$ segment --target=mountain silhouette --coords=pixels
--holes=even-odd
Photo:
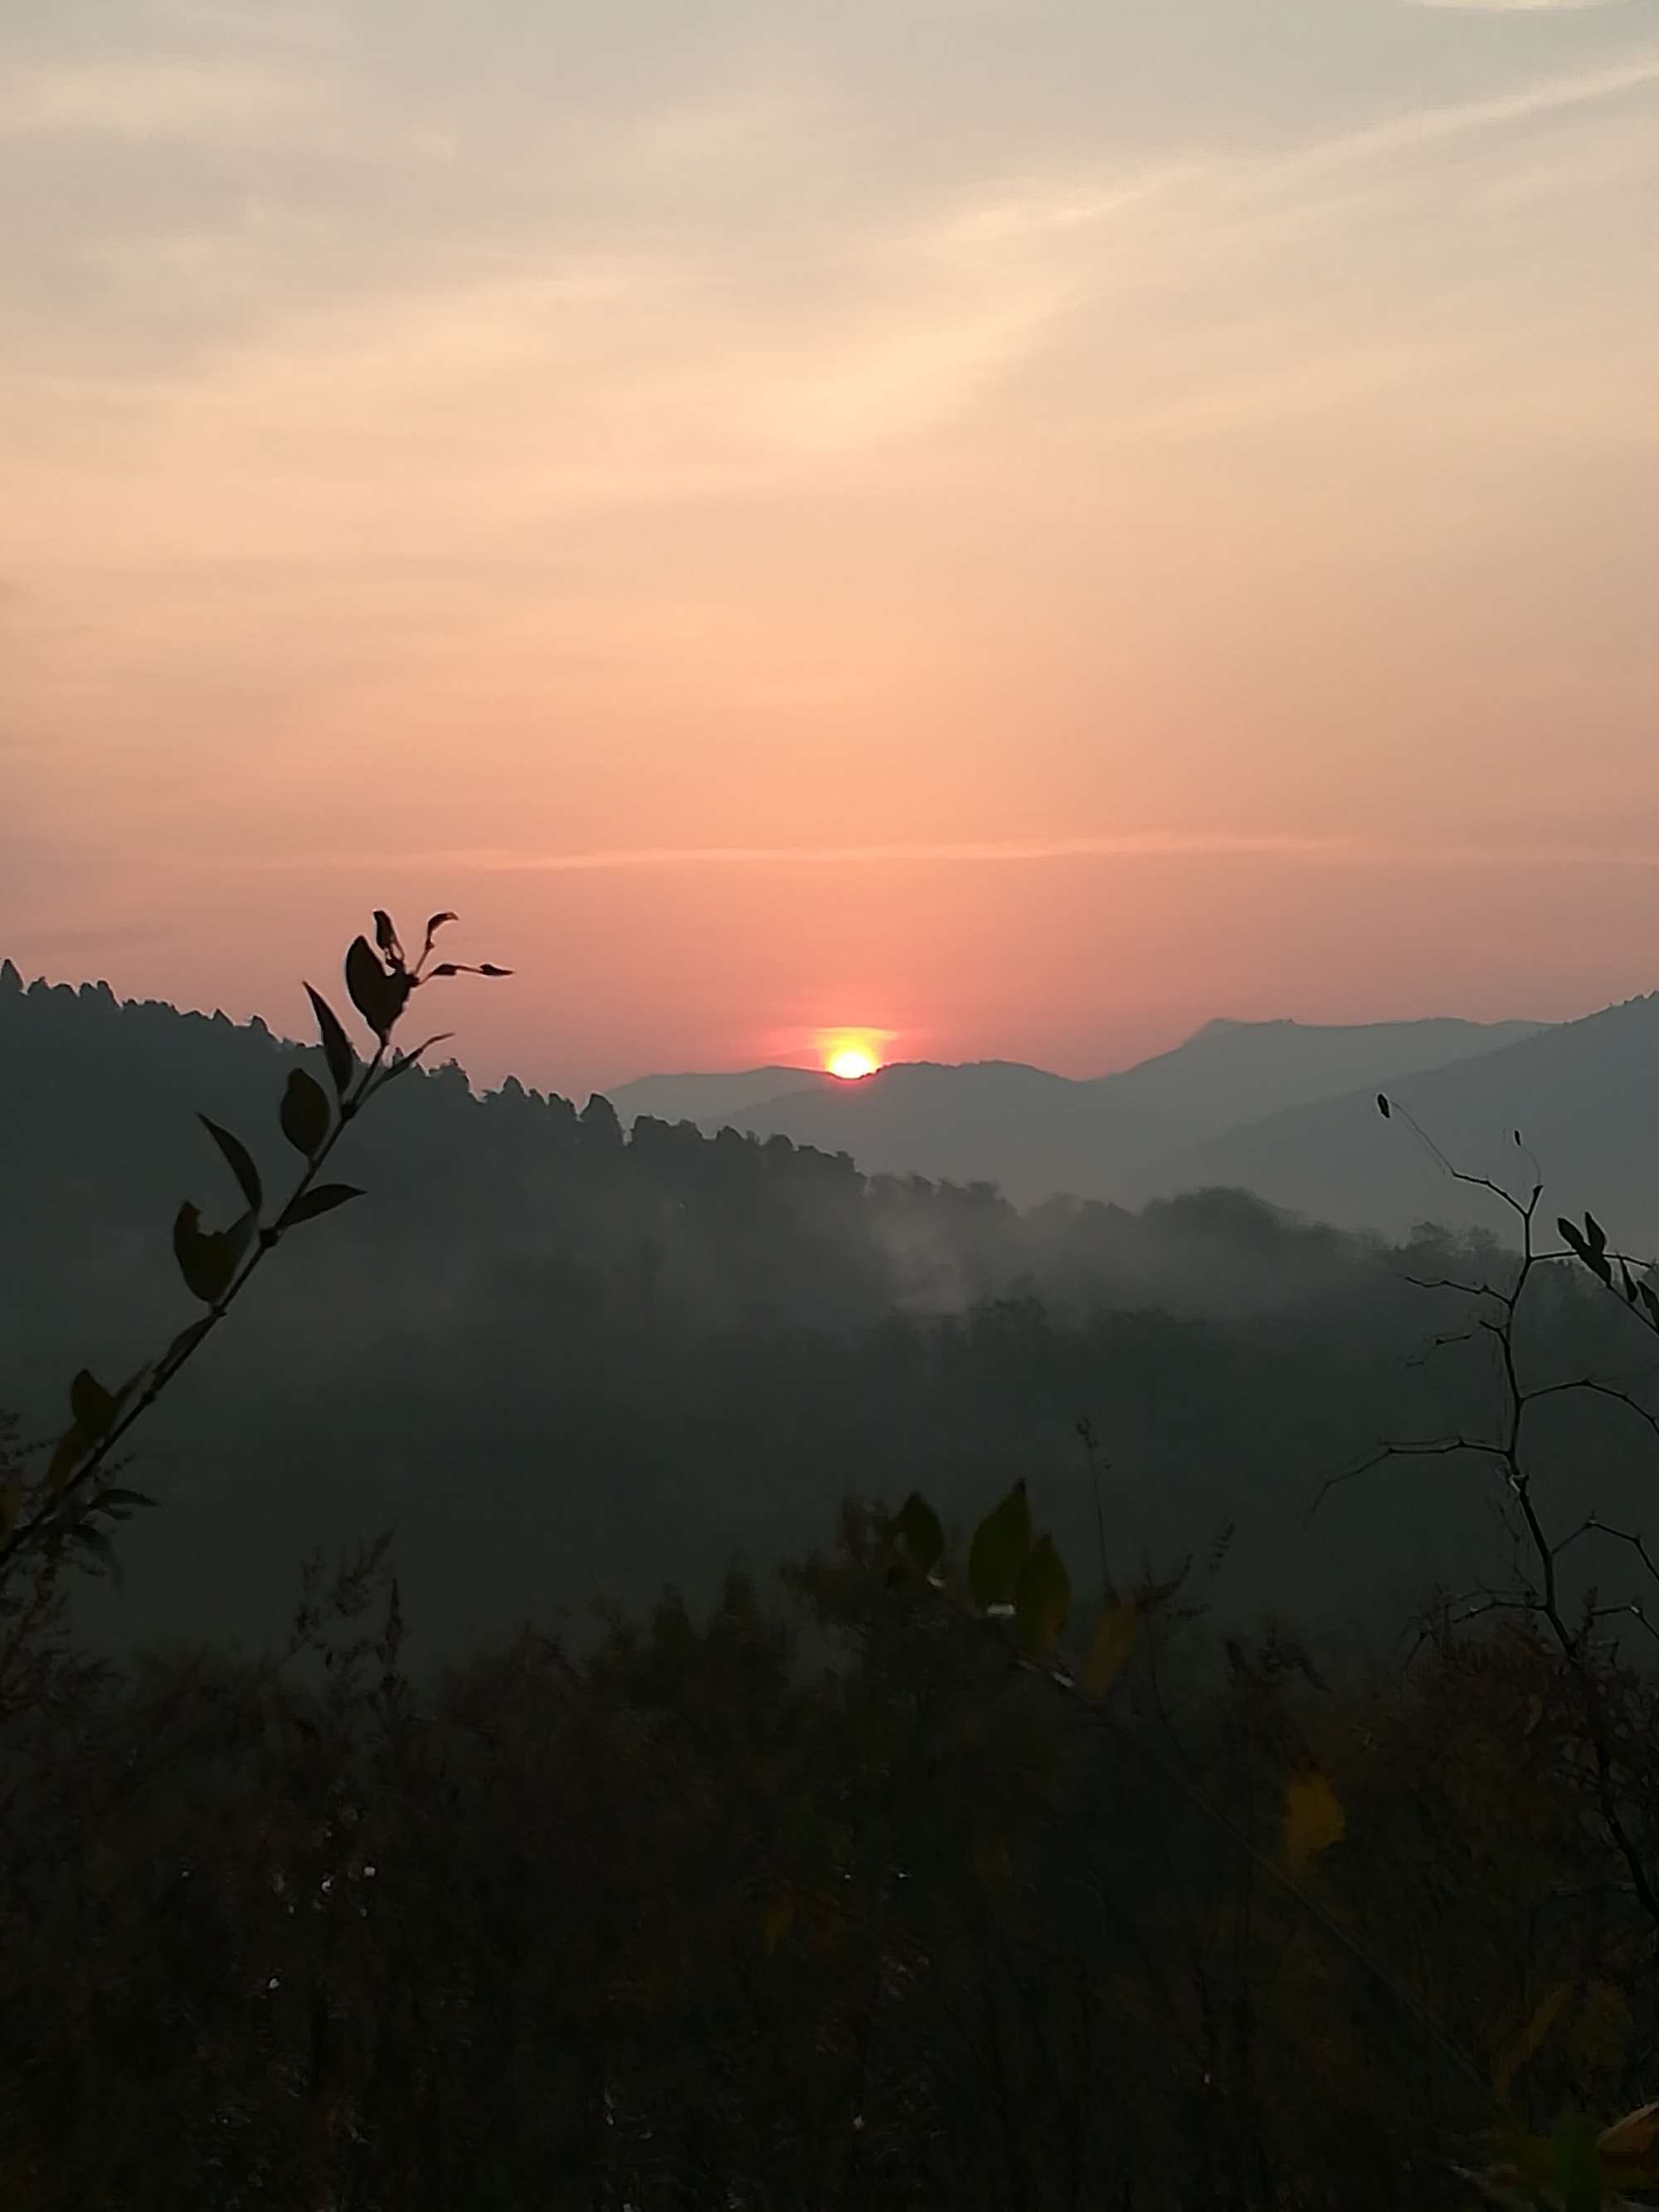
[[[774,1065],[732,1073],[690,1073],[646,1076],[613,1087],[606,1093],[625,1127],[643,1115],[674,1124],[685,1121],[704,1123],[740,1114],[785,1096],[836,1086],[839,1079],[819,1069]]]
[[[813,1541],[850,1473],[875,1497],[921,1490],[957,1517],[1015,1469],[1043,1484],[1058,1542],[1079,1553],[1091,1540],[1075,1423],[1098,1413],[1136,1480],[1137,1542],[1173,1554],[1200,1528],[1249,1519],[1231,1559],[1241,1604],[1373,1601],[1384,1584],[1407,1598],[1432,1571],[1484,1572],[1485,1509],[1357,1520],[1340,1562],[1304,1523],[1311,1485],[1399,1429],[1443,1434],[1474,1419],[1459,1370],[1408,1366],[1430,1323],[1407,1274],[1463,1270],[1443,1237],[1397,1249],[1288,1218],[1235,1188],[1124,1206],[1063,1200],[1022,1212],[975,1182],[1001,1158],[1027,1187],[1097,1166],[1105,1131],[1124,1181],[1251,1183],[1283,1203],[1358,1220],[1473,1212],[1366,1089],[1169,1150],[1170,1133],[1227,1108],[1218,1068],[1246,1069],[1282,1053],[1294,1085],[1357,1065],[1355,1037],[1290,1037],[1291,1025],[1216,1025],[1127,1082],[1076,1083],[1023,1066],[911,1066],[794,1095],[787,1111],[823,1115],[867,1158],[931,1139],[951,1181],[861,1174],[850,1157],[614,1112],[505,1084],[479,1097],[453,1063],[411,1074],[349,1131],[340,1167],[368,1195],[292,1238],[142,1435],[143,1482],[167,1507],[125,1532],[133,1596],[108,1595],[110,1625],[257,1626],[285,1619],[296,1556],[396,1526],[404,1589],[437,1641],[534,1606],[682,1583],[706,1588],[725,1561]],[[0,961],[0,1062],[8,1072],[0,1162],[0,1404],[32,1438],[58,1432],[79,1369],[116,1385],[199,1313],[175,1266],[170,1229],[185,1199],[217,1229],[240,1199],[198,1111],[237,1133],[274,1194],[301,1171],[276,1108],[296,1064],[326,1080],[320,1057],[252,1024],[117,1000],[106,986],[32,985]],[[1385,1084],[1473,1166],[1499,1159],[1513,1118],[1559,1181],[1559,1211],[1593,1207],[1618,1242],[1646,1217],[1659,1001],[1644,1001]],[[1622,1511],[1614,1442],[1589,1446],[1605,1510]],[[1586,1282],[1581,1328],[1624,1329],[1626,1317]],[[1474,1049],[1482,1032],[1435,1026],[1440,1048]]]
[[[1476,1057],[1537,1034],[1543,1024],[1522,1020],[1485,1024],[1449,1017],[1411,1021],[1348,1025],[1309,1024],[1288,1019],[1259,1022],[1214,1019],[1176,1048],[1100,1081],[1113,1097],[1163,1116],[1168,1131],[1185,1123],[1196,1139],[1285,1109],[1364,1088],[1376,1089],[1409,1073]]]
[[[1540,1025],[1523,1021],[1489,1024],[1442,1019],[1347,1026],[1214,1020],[1176,1048],[1113,1075],[1079,1081],[1019,1063],[994,1060],[959,1065],[895,1063],[856,1083],[795,1079],[750,1104],[713,1103],[695,1116],[707,1131],[726,1123],[757,1137],[786,1136],[797,1144],[851,1155],[865,1172],[995,1184],[1018,1204],[1035,1204],[1060,1193],[1120,1200],[1192,1187],[1185,1156],[1193,1148],[1286,1109],[1389,1085],[1418,1072],[1489,1053],[1538,1034]],[[647,1092],[650,1084],[689,1085],[694,1079],[678,1077],[623,1087],[617,1103]],[[703,1079],[745,1087],[750,1077]]]
[[[1659,1247],[1659,993],[1515,1040],[1478,1056],[1409,1072],[1340,1097],[1285,1109],[1151,1163],[1133,1197],[1219,1184],[1244,1188],[1272,1203],[1342,1225],[1396,1232],[1425,1219],[1483,1223],[1500,1230],[1504,1209],[1492,1195],[1457,1185],[1400,1116],[1386,1126],[1376,1114],[1375,1090],[1389,1090],[1459,1171],[1488,1176],[1524,1198],[1536,1175],[1547,1189],[1546,1217],[1589,1209],[1644,1251]]]

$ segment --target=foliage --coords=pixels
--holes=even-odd
[[[204,1316],[122,1390],[76,1375],[70,1428],[36,1477],[0,1429],[0,1496],[9,1502],[1,1599],[0,2197],[23,2208],[428,2207],[964,2208],[1466,2212],[1469,2201],[1555,2212],[1636,2203],[1659,2189],[1659,2106],[1644,2100],[1659,2029],[1652,1848],[1659,1832],[1659,1686],[1608,1625],[1644,1617],[1565,1578],[1595,1547],[1654,1573],[1640,1528],[1553,1518],[1537,1425],[1561,1405],[1647,1418],[1642,1400],[1593,1373],[1536,1370],[1576,1341],[1571,1266],[1623,1327],[1659,1327],[1648,1275],[1587,1215],[1556,1254],[1534,1248],[1540,1183],[1517,1200],[1521,1254],[1492,1277],[1425,1279],[1471,1301],[1492,1368],[1467,1425],[1362,1459],[1355,1475],[1419,1458],[1495,1463],[1512,1517],[1514,1581],[1431,1601],[1406,1666],[1315,1653],[1281,1622],[1216,1624],[1211,1561],[1114,1573],[1095,1429],[1082,1421],[1097,1560],[1059,1519],[1053,1472],[1021,1471],[970,1528],[921,1480],[897,1506],[849,1500],[833,1549],[786,1570],[787,1612],[734,1572],[705,1619],[668,1590],[643,1623],[618,1609],[586,1646],[532,1630],[415,1675],[387,1542],[308,1566],[286,1639],[258,1658],[201,1645],[92,1661],[70,1636],[56,1568],[145,1499],[114,1486],[112,1451],[287,1234],[359,1194],[318,1174],[349,1120],[416,1060],[390,1043],[415,988],[459,964],[406,960],[389,918],[346,959],[350,1000],[376,1041],[367,1064],[314,992],[326,1091],[306,1066],[289,1067],[276,1121],[305,1169],[275,1204],[255,1154],[225,1123],[201,1117],[244,1207],[222,1228],[179,1209],[174,1261]],[[1053,1326],[1037,1300],[1010,1297],[975,1318],[948,1382],[972,1400],[987,1360],[1053,1356]],[[714,1176],[722,1233],[760,1189],[819,1168],[697,1139],[669,1148],[677,1175]],[[598,1101],[570,1125],[583,1176],[617,1183],[640,1152]]]
[[[965,1518],[1024,1473],[1072,1575],[1097,1555],[1093,1486],[1076,1437],[1079,1415],[1096,1423],[1118,1547],[1164,1558],[1238,1529],[1214,1602],[1240,1623],[1278,1609],[1305,1632],[1392,1636],[1426,1587],[1499,1582],[1508,1547],[1481,1485],[1425,1458],[1333,1494],[1312,1526],[1305,1508],[1322,1477],[1363,1461],[1379,1437],[1480,1433],[1487,1379],[1453,1353],[1415,1361],[1425,1332],[1462,1328],[1456,1292],[1417,1291],[1405,1278],[1499,1278],[1501,1250],[1428,1230],[1394,1247],[1285,1219],[1240,1194],[1202,1193],[1142,1212],[1063,1203],[1023,1215],[988,1192],[861,1176],[852,1162],[790,1146],[607,1117],[509,1084],[482,1098],[431,1054],[362,1116],[324,1173],[373,1191],[291,1237],[258,1282],[258,1327],[225,1329],[147,1419],[144,1468],[129,1479],[174,1509],[120,1530],[127,1589],[84,1583],[76,1603],[99,1634],[282,1632],[286,1559],[314,1541],[348,1543],[397,1519],[400,1573],[426,1635],[457,1646],[506,1618],[606,1592],[639,1606],[671,1575],[702,1599],[735,1551],[765,1559],[803,1548],[848,1480],[896,1501],[919,1489],[945,1520]],[[196,1109],[239,1135],[273,1197],[299,1159],[270,1110],[299,1074],[332,1100],[325,1055],[225,1021],[40,984],[0,992],[10,1147],[0,1155],[0,1206],[16,1280],[0,1385],[32,1436],[64,1425],[59,1382],[83,1365],[112,1389],[154,1347],[204,1317],[167,1249],[181,1194],[219,1231],[246,1203],[216,1149],[228,1206],[191,1182],[209,1143]],[[1652,1474],[1633,1415],[1609,1397],[1538,1406],[1529,1444],[1541,1482],[1565,1495],[1586,1488],[1610,1526],[1638,1528]],[[1528,1355],[1543,1378],[1631,1368],[1629,1313],[1577,1265],[1529,1293]],[[1595,1566],[1604,1604],[1638,1595],[1632,1553]],[[1590,1577],[1589,1540],[1562,1563],[1570,1607]]]
[[[173,1227],[173,1255],[186,1289],[207,1310],[112,1390],[82,1367],[70,1385],[70,1422],[54,1443],[43,1472],[32,1483],[15,1461],[0,1486],[0,1595],[12,1571],[32,1556],[56,1563],[66,1556],[92,1574],[116,1571],[107,1529],[156,1501],[114,1481],[112,1455],[194,1356],[267,1256],[288,1234],[362,1194],[356,1187],[316,1180],[341,1136],[378,1093],[416,1065],[441,1036],[433,1036],[409,1050],[392,1050],[392,1034],[415,991],[433,978],[467,972],[498,977],[510,972],[489,964],[471,969],[447,961],[428,968],[437,932],[458,917],[441,912],[428,921],[420,957],[410,964],[387,913],[375,910],[375,947],[360,935],[347,951],[345,970],[349,993],[376,1040],[373,1057],[361,1066],[337,1015],[312,985],[305,987],[317,1018],[333,1092],[332,1103],[304,1069],[291,1069],[277,1114],[281,1132],[305,1162],[285,1200],[268,1206],[258,1167],[240,1137],[205,1114],[197,1115],[235,1182],[244,1208],[223,1229],[204,1230],[199,1208],[189,1200],[179,1206]]]
[[[1474,2189],[1548,2188],[1536,2148],[1563,2107],[1635,2112],[1659,2016],[1648,1954],[1577,1768],[1581,1736],[1548,1649],[1516,1623],[1437,1626],[1415,1665],[1318,1688],[1269,1632],[1241,1644],[1224,1671],[1193,1589],[1144,1591],[1133,1658],[1103,1703],[1077,1687],[1066,1662],[1087,1615],[1037,1654],[1010,1616],[979,1614],[953,1571],[890,1577],[896,1514],[849,1506],[836,1547],[788,1571],[784,1609],[734,1576],[704,1620],[668,1593],[644,1621],[618,1617],[584,1657],[542,1632],[497,1642],[458,1666],[410,1673],[403,1609],[384,1554],[313,1573],[289,1640],[263,1662],[177,1648],[73,1687],[13,1722],[0,1835],[9,1876],[0,1920],[0,2191],[29,2211],[293,2206],[751,2206],[1169,2207],[1464,2212]],[[1317,1771],[1330,1798],[1294,1880],[1282,1868],[1289,1782]],[[1636,2118],[1597,2151],[1607,2185],[1629,2191],[1649,2146]],[[1631,1723],[1659,1744],[1659,1710],[1644,1687]]]

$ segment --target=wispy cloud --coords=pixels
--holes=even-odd
[[[1071,859],[1228,853],[1315,854],[1337,849],[1343,842],[1282,836],[1154,830],[1080,837],[934,842],[904,841],[871,844],[621,848],[599,852],[517,854],[509,851],[451,854],[459,866],[489,872],[556,872],[759,865],[843,866],[863,863],[1016,863]]]
[[[243,871],[272,906],[349,878],[464,878],[522,944],[545,917],[617,922],[593,969],[596,1056],[624,998],[627,945],[672,915],[635,982],[690,1000],[746,961],[753,1003],[787,1003],[792,972],[869,975],[872,1002],[952,988],[926,936],[949,928],[1028,995],[1036,975],[1112,1006],[1149,931],[1180,961],[1329,963],[1488,906],[1530,918],[1525,869],[1557,870],[1575,957],[1659,884],[1643,814],[1655,544],[1644,492],[1659,444],[1649,215],[1659,182],[1659,25],[1636,10],[1520,24],[1282,0],[1284,41],[1246,38],[1224,0],[1079,9],[1067,0],[851,0],[824,9],[378,6],[374,0],[135,0],[89,35],[84,7],[10,0],[33,27],[0,70],[0,133],[30,221],[0,246],[0,566],[28,595],[1,613],[0,708],[12,816],[159,861],[123,901],[217,912]],[[1328,929],[1250,939],[1250,910],[1328,914]],[[62,869],[30,884],[70,919]],[[1212,879],[1230,886],[1224,927],[1205,927]],[[1553,804],[1571,775],[1587,818]]]
[[[1077,836],[805,845],[666,846],[544,852],[485,848],[308,853],[227,859],[223,865],[240,871],[320,872],[410,870],[480,875],[544,875],[663,872],[730,868],[953,865],[1015,866],[1070,860],[1255,857],[1383,867],[1599,867],[1659,871],[1659,847],[1540,842],[1425,842],[1400,838],[1156,830]]]
[[[82,133],[137,139],[173,138],[241,143],[315,112],[319,94],[313,81],[262,67],[216,62],[127,59],[60,64],[0,80],[0,136]]]

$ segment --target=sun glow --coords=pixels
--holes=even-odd
[[[860,1044],[851,1042],[836,1043],[827,1054],[824,1063],[827,1072],[838,1079],[848,1081],[859,1080],[877,1072],[878,1062],[870,1049]]]

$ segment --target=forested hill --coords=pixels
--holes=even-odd
[[[1063,1201],[1022,1214],[991,1190],[863,1176],[845,1158],[641,1119],[627,1136],[604,1100],[576,1108],[512,1084],[480,1098],[455,1066],[408,1076],[349,1132],[331,1166],[368,1195],[291,1238],[141,1432],[143,1482],[167,1508],[127,1531],[128,1591],[111,1615],[137,1625],[261,1626],[281,1603],[302,1546],[393,1523],[414,1618],[441,1637],[603,1589],[639,1595],[672,1575],[698,1584],[739,1550],[765,1560],[820,1536],[848,1489],[896,1498],[914,1486],[963,1512],[1017,1474],[1032,1480],[1055,1528],[1092,1549],[1093,1510],[1075,1425],[1091,1420],[1112,1466],[1114,1528],[1132,1553],[1207,1550],[1227,1520],[1238,1522],[1222,1592],[1236,1607],[1368,1592],[1395,1613],[1434,1576],[1456,1577],[1493,1536],[1486,1508],[1436,1469],[1343,1499],[1310,1528],[1305,1510],[1318,1479],[1394,1435],[1441,1431],[1480,1413],[1484,1378],[1453,1360],[1407,1364],[1453,1311],[1402,1277],[1455,1271],[1461,1255],[1431,1239],[1404,1253],[1281,1217],[1237,1193],[1211,1192],[1142,1210]],[[193,1317],[168,1241],[181,1199],[224,1224],[236,1195],[197,1115],[234,1129],[278,1189],[292,1167],[275,1109],[296,1051],[262,1027],[116,1000],[105,986],[28,988],[9,969],[0,979],[0,1238],[7,1253],[0,1396],[33,1431],[61,1426],[67,1379],[82,1364],[118,1379]],[[1619,1318],[1564,1285],[1555,1310],[1563,1359],[1594,1353]],[[1560,1446],[1608,1457],[1605,1407]]]

